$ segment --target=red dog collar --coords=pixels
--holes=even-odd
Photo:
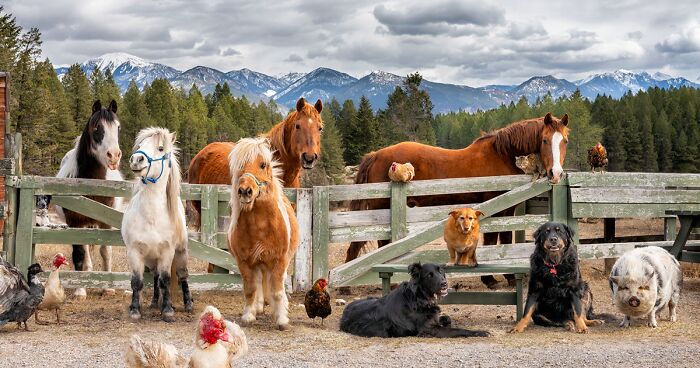
[[[550,268],[550,274],[555,275],[556,277],[557,273],[556,266],[558,266],[558,264],[551,264],[545,261],[543,261],[544,265]]]

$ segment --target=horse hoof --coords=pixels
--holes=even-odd
[[[193,302],[189,301],[191,302],[186,303],[184,308],[185,312],[190,313],[194,312],[193,311]]]
[[[81,288],[82,289],[76,289],[76,291],[74,293],[74,298],[79,301],[83,301],[87,299],[87,295],[86,290]]]
[[[164,313],[162,317],[165,322],[171,323],[176,321],[174,314],[174,312],[170,313]]]
[[[277,325],[278,330],[282,331],[286,331],[290,330],[290,325],[288,324],[281,324]]]
[[[246,313],[248,314],[244,314],[241,318],[241,325],[246,326],[251,326],[256,319],[255,315],[251,314],[252,313]]]
[[[130,311],[129,313],[129,317],[131,321],[135,322],[141,319],[141,313],[138,311]]]

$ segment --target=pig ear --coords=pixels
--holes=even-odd
[[[610,275],[609,280],[611,284],[619,285],[620,280],[620,276],[611,276]]]

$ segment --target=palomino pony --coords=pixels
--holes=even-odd
[[[66,153],[62,161],[57,177],[62,178],[80,178],[108,180],[123,180],[118,170],[121,156],[118,139],[120,123],[116,114],[117,110],[117,104],[113,99],[107,108],[102,108],[101,102],[97,100],[93,105],[92,114],[85,125],[81,134],[76,140],[75,147]],[[69,227],[80,228],[95,228],[110,229],[110,226],[75,212],[57,207],[57,211]],[[72,253],[73,264],[76,271],[92,271],[92,262],[88,246],[75,244]],[[104,271],[111,271],[111,246],[100,246],[100,252]],[[89,196],[89,198],[111,207],[119,207],[120,199],[108,197]],[[77,288],[74,294],[77,299],[85,299],[87,295],[85,288]],[[114,294],[114,289],[104,289],[105,294]]]
[[[515,122],[505,127],[477,138],[473,143],[464,149],[454,150],[440,148],[412,142],[403,142],[365,155],[360,163],[355,183],[372,183],[389,181],[388,170],[393,162],[410,162],[415,168],[415,180],[422,180],[487,176],[513,175],[523,173],[515,164],[515,157],[536,153],[540,154],[550,182],[558,184],[562,175],[568,137],[568,115],[564,115],[561,119],[556,119],[549,112],[545,117]],[[421,206],[477,203],[494,197],[499,193],[470,193],[462,194],[410,197],[409,202]],[[389,200],[364,200],[352,202],[353,210],[388,208]],[[352,242],[346,254],[346,262],[356,258],[366,242]],[[494,245],[498,242],[499,233],[488,233],[484,235],[484,245]],[[512,232],[501,232],[500,239],[502,244],[512,243]],[[497,282],[492,276],[481,277],[488,286],[493,287]],[[503,211],[503,215],[513,215],[513,209]],[[386,241],[380,241],[379,246],[385,245]]]
[[[130,169],[140,178],[134,185],[134,193],[123,216],[121,233],[126,245],[128,261],[132,272],[131,285],[133,293],[129,313],[130,319],[137,320],[141,317],[140,308],[140,293],[143,287],[143,279],[144,265],[154,272],[154,292],[151,307],[157,307],[160,298],[160,308],[163,319],[168,322],[175,321],[170,292],[171,268],[174,268],[183,293],[183,300],[186,312],[192,312],[193,304],[188,285],[187,258],[188,260],[187,236],[184,207],[180,199],[180,184],[181,180],[180,167],[176,156],[178,149],[174,146],[176,135],[163,128],[150,127],[140,131],[135,139],[134,152],[130,159]]]
[[[323,125],[320,113],[323,107],[320,99],[313,105],[309,104],[303,97],[297,101],[296,110],[292,112],[281,122],[276,125],[264,135],[271,142],[275,160],[280,162],[282,171],[282,180],[285,187],[296,188],[300,187],[300,175],[301,169],[312,169],[320,156],[321,151],[320,138]],[[215,142],[206,146],[191,160],[188,170],[188,183],[193,184],[230,184],[232,179],[229,172],[229,155],[235,144],[231,142]],[[198,216],[201,210],[201,203],[196,201],[191,203]],[[195,223],[199,223],[198,219]]]
[[[230,170],[232,179],[231,218],[228,234],[230,251],[235,258],[242,276],[245,299],[245,305],[241,321],[248,325],[255,321],[257,313],[262,313],[265,299],[269,301],[273,309],[273,316],[279,330],[289,329],[288,302],[284,284],[290,262],[298,246],[298,225],[293,208],[284,194],[281,179],[281,172],[266,138],[242,138],[232,150],[230,156]]]

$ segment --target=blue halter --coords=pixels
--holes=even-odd
[[[161,168],[160,174],[156,178],[152,178],[148,177],[148,173],[150,172],[151,166],[153,162],[162,161],[168,160],[168,166],[171,167],[171,160],[170,162],[171,153],[166,153],[159,158],[154,159],[150,157],[147,153],[141,150],[137,150],[134,154],[141,153],[147,160],[149,165],[145,176],[140,177],[143,184],[147,184],[149,182],[155,184],[161,177],[163,173],[164,169],[164,163],[162,163]]]

